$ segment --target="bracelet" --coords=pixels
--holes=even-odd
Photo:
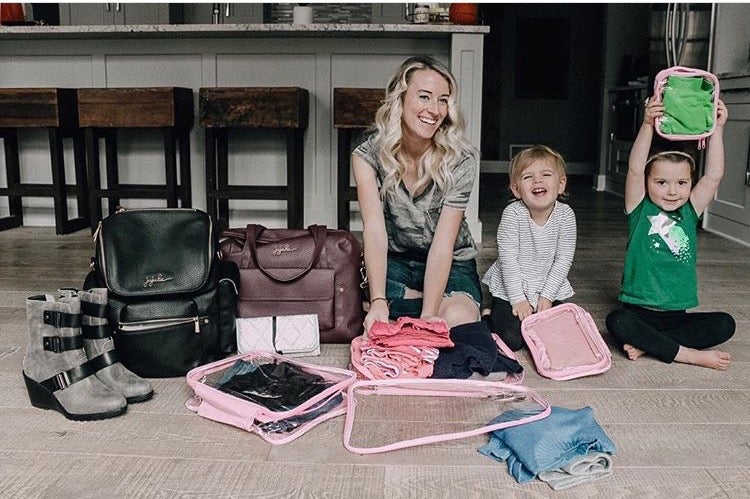
[[[377,297],[370,299],[370,301],[371,306],[375,301],[381,300],[385,301],[387,306],[388,306],[388,300],[384,297]]]

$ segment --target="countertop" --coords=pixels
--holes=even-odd
[[[740,78],[750,76],[750,68],[748,68],[743,70],[716,74],[717,78],[721,79]]]
[[[318,23],[307,25],[277,24],[177,24],[121,25],[51,26],[0,26],[0,39],[11,40],[34,39],[79,39],[162,38],[182,37],[197,38],[220,37],[318,37],[349,36],[378,38],[401,37],[415,38],[443,36],[447,38],[454,34],[487,34],[490,30],[489,26],[441,24],[328,24]]]

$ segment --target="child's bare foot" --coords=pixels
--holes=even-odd
[[[681,346],[675,358],[675,361],[714,369],[722,371],[727,369],[731,362],[731,356],[729,353],[717,350],[698,350]]]
[[[411,299],[422,298],[423,294],[421,291],[416,290],[409,288],[405,288],[404,294],[404,298],[407,299]]]
[[[629,344],[624,344],[623,349],[627,354],[628,358],[633,361],[636,360],[646,352],[637,348]]]

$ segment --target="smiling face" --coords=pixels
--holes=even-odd
[[[566,183],[566,175],[549,159],[535,159],[525,167],[511,184],[511,189],[515,197],[522,200],[536,222],[542,224],[546,222],[558,197],[565,191]]]
[[[646,180],[647,193],[651,201],[664,211],[676,211],[689,200],[692,186],[692,172],[691,165],[687,161],[675,162],[667,160],[655,160],[652,164]]]
[[[402,127],[405,138],[412,140],[431,140],[442,124],[448,114],[448,103],[450,95],[450,84],[439,72],[429,69],[414,70],[403,98]]]

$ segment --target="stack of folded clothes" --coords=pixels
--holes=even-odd
[[[467,379],[476,373],[482,376],[487,376],[491,373],[501,372],[518,374],[523,371],[522,366],[515,360],[500,353],[489,329],[485,322],[480,321],[456,326],[450,329],[449,337],[453,344],[448,348],[440,348],[439,354],[434,366],[432,377],[437,378]]]
[[[510,473],[520,484],[538,478],[557,491],[608,476],[611,472],[613,455],[616,449],[614,444],[595,420],[591,406],[575,410],[552,406],[549,417],[534,422],[504,429],[493,432],[488,443],[479,449],[480,453],[497,460],[506,462]],[[516,409],[504,413],[494,419],[492,423],[515,420],[528,414],[521,410]]]
[[[358,371],[367,373],[367,377],[371,379],[414,378],[427,378],[433,374],[433,365],[439,354],[438,348],[453,346],[447,327],[444,322],[431,322],[408,317],[402,317],[393,323],[377,322],[371,327],[367,338],[358,337],[353,340],[351,346],[352,363]]]

